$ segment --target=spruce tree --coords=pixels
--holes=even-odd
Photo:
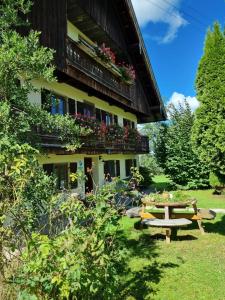
[[[192,189],[199,188],[203,188],[207,187],[208,183],[208,170],[207,166],[200,161],[197,156],[193,151],[191,143],[191,135],[193,123],[194,116],[190,108],[189,104],[185,100],[184,104],[179,104],[178,108],[173,105],[170,105],[168,114],[170,115],[170,119],[166,133],[165,143],[166,153],[165,169],[165,173],[170,176],[174,183],[185,186]]]
[[[221,29],[219,24],[215,22],[213,30],[209,30],[206,37],[204,52],[199,64],[196,79],[196,85],[197,97],[200,103],[200,106],[197,110],[193,128],[192,137],[193,145],[196,153],[199,157],[201,161],[208,165],[211,171],[219,177],[225,177],[225,36]]]

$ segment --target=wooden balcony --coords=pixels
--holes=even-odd
[[[122,139],[118,140],[109,140],[105,137],[85,136],[87,137],[81,137],[82,147],[76,150],[75,153],[80,153],[92,155],[97,154],[144,154],[149,153],[149,140],[147,136],[140,136],[139,141],[129,139],[127,140]],[[65,152],[65,147],[56,135],[40,134],[41,142],[41,146],[48,149],[48,150],[61,153]]]
[[[119,75],[115,71],[113,67],[106,63],[101,63],[97,61],[94,57],[94,52],[92,56],[88,54],[79,47],[79,44],[73,41],[69,38],[67,38],[67,63],[73,66],[87,76],[103,86],[108,89],[117,94],[121,97],[132,102],[135,100],[135,95],[136,91],[135,85],[130,85],[122,81]]]

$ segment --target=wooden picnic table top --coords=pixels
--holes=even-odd
[[[163,202],[147,201],[143,201],[143,204],[147,205],[151,205],[156,207],[159,208],[163,208],[167,206],[167,207],[176,208],[185,208],[189,206],[190,204],[191,206],[191,201],[179,202]]]

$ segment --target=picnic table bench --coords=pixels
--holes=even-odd
[[[177,228],[180,227],[186,226],[192,223],[193,222],[189,220],[184,218],[179,218],[181,219],[146,219],[141,222],[147,226],[160,227],[166,228],[166,243],[170,243],[171,239],[171,235],[172,231],[176,236]]]

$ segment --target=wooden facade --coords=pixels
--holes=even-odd
[[[30,19],[33,28],[41,31],[41,43],[55,50],[55,62],[57,66],[57,75],[60,82],[65,82],[102,99],[113,105],[119,106],[125,110],[133,113],[137,116],[140,123],[166,119],[166,114],[163,105],[144,45],[132,8],[130,0],[35,0]],[[109,71],[100,65],[85,53],[72,41],[67,37],[67,22],[68,20],[87,36],[92,40],[100,44],[104,42],[114,50],[120,58],[134,65],[137,76],[134,85],[127,85],[121,82]]]

